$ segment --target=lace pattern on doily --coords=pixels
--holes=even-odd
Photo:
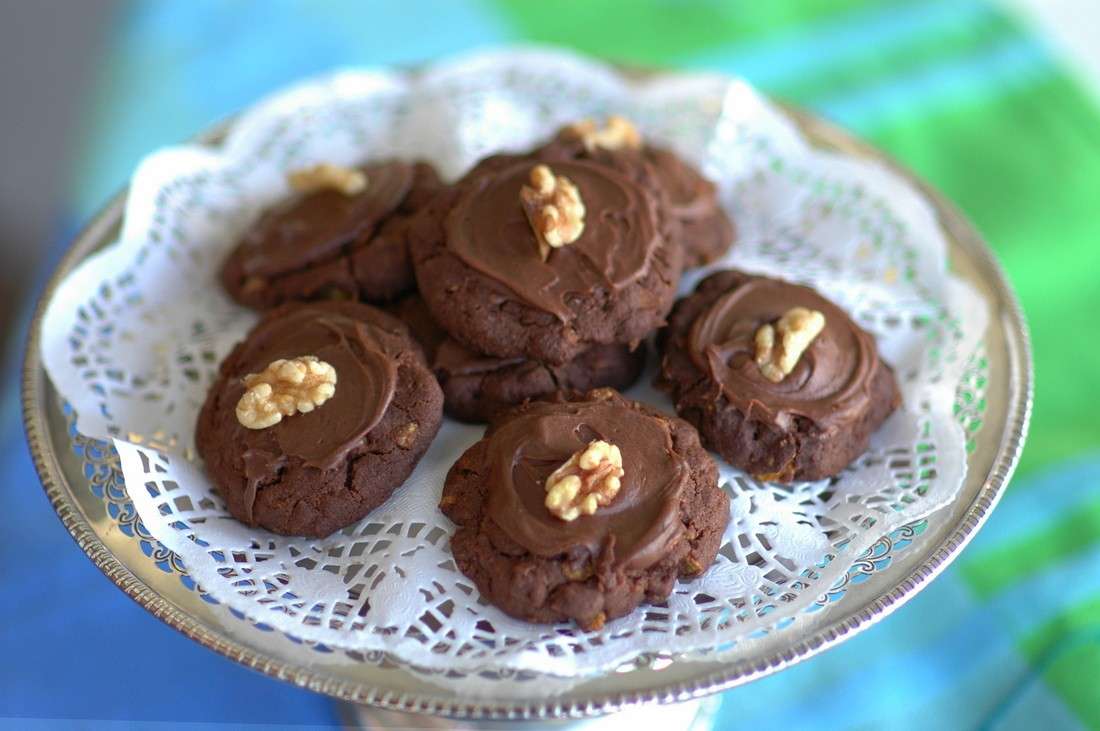
[[[310,663],[312,654],[320,654],[332,660],[402,669],[458,692],[476,692],[491,687],[494,694],[549,697],[568,689],[574,683],[569,679],[525,671],[516,672],[505,668],[472,672],[418,667],[404,662],[385,652],[346,650],[340,653],[320,643],[304,641],[273,631],[271,627],[249,619],[239,612],[226,608],[196,584],[178,556],[154,538],[144,526],[125,489],[118,453],[111,444],[83,436],[75,429],[75,414],[67,407],[68,430],[74,452],[81,458],[89,489],[102,500],[107,513],[123,534],[140,543],[143,552],[161,571],[178,576],[182,585],[200,595],[204,601],[218,609],[224,621],[241,622],[233,630],[270,647],[277,644],[283,656],[295,657],[304,663]],[[922,519],[883,536],[855,560],[838,582],[804,612],[811,614],[842,600],[850,587],[860,584],[889,568],[896,556],[921,539],[928,526],[928,520]],[[956,393],[954,412],[957,419],[971,438],[968,450],[982,425],[988,370],[984,349],[979,348],[971,358]],[[666,652],[641,653],[617,667],[616,672],[642,668],[661,669],[676,660],[701,659],[708,656],[700,652],[677,656]],[[772,631],[790,627],[792,619],[778,624]],[[762,629],[751,637],[762,637],[769,633]]]

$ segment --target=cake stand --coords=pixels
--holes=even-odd
[[[77,544],[113,583],[152,614],[196,642],[260,672],[345,702],[341,710],[348,725],[372,728],[484,728],[525,719],[557,728],[632,723],[630,716],[645,711],[645,722],[683,728],[696,719],[701,729],[716,706],[715,693],[775,673],[849,639],[891,613],[921,590],[956,558],[987,519],[1007,485],[1023,445],[1031,407],[1033,374],[1027,330],[1019,305],[997,262],[979,234],[946,199],[881,153],[827,122],[792,107],[783,109],[816,146],[881,162],[920,190],[934,208],[949,246],[950,267],[987,301],[991,315],[976,373],[969,380],[964,419],[970,441],[967,478],[956,501],[924,519],[884,537],[855,563],[814,614],[797,632],[778,632],[719,662],[645,656],[611,674],[582,682],[563,695],[551,697],[461,697],[382,653],[355,655],[319,651],[241,619],[202,594],[178,558],[145,532],[122,483],[117,454],[109,446],[77,434],[72,416],[48,379],[39,356],[45,306],[60,282],[79,262],[117,237],[124,210],[125,190],[108,203],[78,236],[49,281],[34,316],[27,345],[22,383],[23,418],[33,459],[48,498]],[[224,125],[199,138],[199,142],[217,142]],[[623,712],[600,722],[594,717]]]

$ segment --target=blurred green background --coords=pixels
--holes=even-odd
[[[111,2],[19,4],[0,0],[3,109],[0,113],[0,157],[14,170],[0,186],[0,304],[13,354],[32,290],[80,223],[119,188],[144,153],[187,137],[292,80],[339,66],[419,62],[478,46],[514,42],[549,43],[629,64],[738,73],[775,96],[806,106],[873,141],[945,193],[974,221],[1000,257],[1023,303],[1032,331],[1037,376],[1034,420],[1017,478],[987,528],[952,569],[884,624],[806,664],[723,697],[721,727],[909,727],[934,722],[942,727],[1100,727],[1100,422],[1093,413],[1100,367],[1098,205],[1100,201],[1100,57],[1093,42],[1100,27],[1100,3],[1022,1],[1008,5],[980,0],[814,0],[764,3],[672,0],[438,0],[426,2]],[[172,634],[126,602],[69,543],[39,493],[19,441],[13,387],[4,394],[4,503],[14,528],[0,544],[0,558],[12,571],[0,640],[5,657],[25,658],[0,670],[0,717],[332,723],[328,702],[252,675]],[[108,693],[127,702],[102,703]]]

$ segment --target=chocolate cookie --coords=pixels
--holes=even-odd
[[[422,297],[416,292],[412,292],[396,301],[383,306],[384,310],[404,323],[414,338],[421,345],[429,365],[434,362],[436,352],[443,341],[449,339],[447,333],[435,322]]]
[[[523,359],[505,359],[475,353],[448,336],[432,319],[422,299],[414,293],[386,308],[405,323],[424,349],[443,390],[445,412],[454,418],[469,422],[487,422],[498,412],[526,401],[540,399],[559,391],[585,391],[601,387],[625,389],[636,381],[644,367],[646,357],[644,344],[632,351],[624,345],[596,345],[564,365],[556,366]]]
[[[678,578],[697,576],[713,562],[729,519],[729,497],[717,487],[717,468],[690,425],[604,388],[582,396],[529,403],[499,416],[482,439],[467,450],[447,474],[440,508],[458,527],[450,545],[459,569],[474,581],[483,597],[513,617],[543,623],[572,620],[585,629],[598,629],[607,620],[627,614],[643,602],[665,601]],[[580,489],[571,499],[571,478],[576,476]]]
[[[735,228],[719,201],[716,186],[695,167],[670,150],[641,140],[640,134],[625,119],[613,117],[601,132],[588,121],[568,126],[559,131],[550,142],[535,152],[536,157],[549,161],[560,159],[588,159],[609,166],[626,174],[656,194],[673,224],[671,238],[684,248],[684,268],[698,267],[714,261],[728,251],[735,238]],[[625,139],[607,140],[608,134],[616,131],[616,125],[629,125]],[[602,145],[597,142],[602,134]]]
[[[879,358],[873,337],[853,322],[843,310],[810,288],[734,271],[720,271],[705,278],[691,295],[678,302],[660,341],[663,355],[657,386],[671,394],[678,414],[698,427],[705,442],[728,462],[763,480],[784,482],[821,479],[838,473],[867,448],[870,436],[900,404],[900,394],[891,368]]]
[[[637,380],[645,364],[645,346],[641,345],[633,351],[625,345],[595,345],[565,364],[556,366],[523,359],[504,359],[474,353],[449,337],[439,345],[432,365],[444,393],[444,408],[448,415],[466,422],[485,422],[501,411],[526,401],[544,398],[558,391],[585,391],[601,387],[625,389]]]
[[[296,194],[262,214],[246,233],[223,265],[221,276],[224,287],[235,300],[251,308],[264,309],[289,301],[328,299],[358,299],[376,302],[389,300],[412,288],[414,277],[408,251],[408,234],[412,218],[440,188],[439,177],[429,164],[392,161],[367,164],[357,171],[365,176],[365,186],[358,192],[326,187]]]
[[[662,322],[672,304],[682,267],[683,249],[667,241],[665,220],[652,193],[621,172],[587,160],[563,160],[553,163],[548,197],[571,190],[581,200],[522,201],[520,192],[537,188],[532,178],[536,164],[530,157],[498,156],[483,161],[447,192],[437,196],[418,219],[410,242],[419,289],[436,321],[455,338],[474,351],[504,358],[521,358],[562,365],[596,344],[619,344],[633,347]],[[550,232],[552,238],[577,234],[575,240],[550,245],[536,228],[555,219],[565,227]],[[576,218],[558,213],[559,205],[570,211],[582,210],[583,226],[578,232]]]
[[[371,306],[348,302],[290,303],[271,310],[221,364],[218,377],[209,391],[197,423],[196,443],[209,475],[225,499],[230,513],[243,522],[282,534],[323,537],[358,520],[387,499],[404,482],[431,443],[441,423],[442,394],[421,353],[400,322]]]

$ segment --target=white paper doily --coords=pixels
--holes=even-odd
[[[42,355],[53,384],[76,411],[81,434],[115,439],[130,497],[150,534],[178,555],[204,591],[234,611],[294,638],[344,650],[386,653],[450,681],[438,671],[534,672],[562,677],[553,686],[611,669],[645,652],[705,657],[790,625],[841,580],[854,559],[884,535],[933,511],[954,498],[966,470],[966,435],[952,413],[955,394],[987,322],[986,303],[946,271],[946,246],[929,207],[915,191],[880,165],[813,150],[779,112],[744,83],[714,76],[670,76],[644,83],[628,81],[604,66],[546,50],[485,53],[442,64],[414,77],[401,73],[350,71],[290,88],[241,116],[219,148],[175,147],[148,156],[134,175],[120,242],[84,262],[58,289],[45,314]],[[734,266],[811,284],[842,305],[876,337],[885,359],[896,367],[905,404],[873,438],[871,449],[836,479],[790,486],[761,484],[723,465],[722,480],[731,494],[732,521],[717,562],[702,578],[678,586],[665,605],[640,609],[597,632],[519,623],[480,601],[472,584],[454,569],[447,546],[452,527],[436,508],[445,471],[482,429],[448,422],[414,474],[393,498],[357,525],[324,540],[292,539],[246,528],[228,516],[199,466],[189,462],[195,417],[221,358],[256,319],[221,293],[215,272],[245,226],[267,205],[286,194],[284,171],[319,161],[353,163],[372,157],[428,157],[452,178],[488,152],[529,147],[572,119],[618,112],[634,118],[647,136],[677,149],[719,183],[723,202],[739,225],[739,242],[721,266]],[[646,378],[630,395],[670,409]],[[476,693],[478,675],[453,680]],[[686,276],[681,291],[690,291],[701,272]]]

